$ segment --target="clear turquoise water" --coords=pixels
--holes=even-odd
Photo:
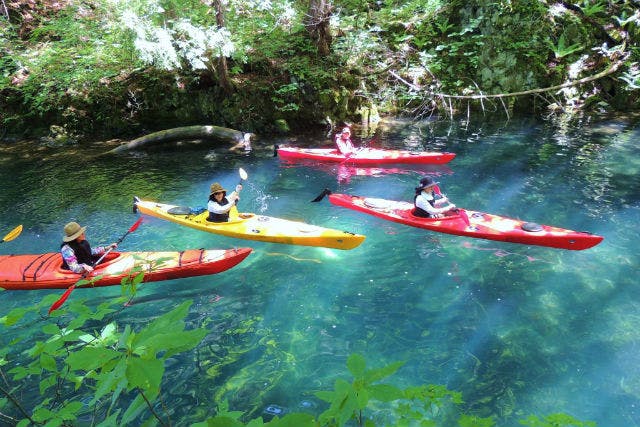
[[[311,392],[331,388],[336,377],[349,379],[345,364],[350,353],[362,353],[372,368],[400,360],[407,362],[389,381],[397,385],[442,384],[463,394],[465,411],[480,416],[493,416],[499,426],[512,426],[527,416],[562,412],[609,427],[640,426],[640,321],[637,243],[640,239],[640,129],[637,118],[617,118],[606,122],[561,126],[525,120],[463,124],[396,121],[383,125],[375,146],[450,151],[459,154],[447,167],[398,167],[394,170],[348,169],[331,166],[286,164],[271,155],[273,143],[318,146],[330,143],[323,133],[257,141],[253,152],[232,154],[223,149],[196,148],[130,153],[115,157],[91,157],[104,150],[97,145],[87,150],[41,146],[36,152],[20,145],[0,144],[0,231],[24,224],[20,238],[0,245],[0,253],[37,253],[57,250],[63,225],[72,219],[89,226],[88,239],[94,244],[114,241],[138,219],[131,209],[132,196],[191,206],[204,206],[211,182],[219,181],[228,188],[237,184],[239,166],[249,172],[239,209],[365,234],[368,240],[352,251],[251,242],[212,235],[151,218],[125,240],[121,250],[251,247],[255,250],[246,261],[223,274],[143,285],[134,305],[122,311],[117,321],[138,328],[183,300],[193,300],[188,323],[211,330],[197,351],[171,358],[163,391],[175,425],[186,425],[214,414],[216,405],[226,398],[232,408],[257,417],[271,403],[293,410],[320,411],[323,407]],[[423,174],[436,175],[446,193],[458,206],[604,235],[604,243],[585,251],[569,251],[456,237],[402,226],[322,202],[309,203],[323,189],[389,199],[412,199],[414,186]],[[1,292],[0,316],[59,291]],[[76,291],[91,304],[121,295],[118,288]],[[384,420],[384,413],[378,406],[367,415]],[[37,336],[37,324],[19,334]]]

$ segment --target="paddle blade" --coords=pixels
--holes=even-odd
[[[70,295],[75,288],[75,284],[71,286],[65,291],[65,292],[58,300],[53,303],[48,311],[48,315],[49,314],[57,309],[63,305]]]
[[[20,225],[16,227],[11,231],[3,238],[1,242],[5,242],[10,241],[16,238],[22,231],[23,227],[24,226]]]
[[[325,188],[318,196],[311,201],[312,202],[318,202],[322,200],[326,195],[330,195],[331,193],[331,191],[330,190]]]
[[[246,180],[248,178],[248,174],[247,173],[243,168],[239,168],[239,173],[241,180]]]
[[[142,223],[143,219],[141,216],[130,228],[127,233],[131,233],[137,229],[141,223]]]

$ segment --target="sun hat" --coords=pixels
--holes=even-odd
[[[220,192],[222,192],[226,194],[227,190],[223,188],[218,182],[211,184],[210,189],[210,195]]]
[[[417,188],[416,186],[416,191],[420,191],[425,189],[436,185],[440,183],[436,181],[433,178],[429,177],[424,177],[420,179],[420,184]]]
[[[70,222],[64,226],[64,231],[65,235],[63,238],[63,242],[70,242],[74,240],[78,237],[85,232],[87,227],[82,227],[76,222]]]

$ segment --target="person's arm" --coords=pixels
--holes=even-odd
[[[91,254],[94,255],[103,255],[106,250],[107,249],[103,246],[99,246],[95,247],[91,247]]]
[[[418,207],[429,213],[429,215],[433,216],[440,215],[450,210],[456,206],[452,204],[442,208],[437,208],[431,205],[427,199],[421,194],[416,197],[415,204]]]
[[[440,205],[451,204],[451,203],[447,197],[444,194],[440,194],[436,196],[435,203],[436,205]]]
[[[89,265],[85,264],[78,263],[77,259],[73,250],[70,246],[64,245],[61,249],[61,253],[63,258],[66,262],[70,270],[75,273],[80,274],[93,271],[93,267]]]
[[[93,256],[94,255],[101,255],[105,253],[108,249],[116,249],[118,245],[114,242],[106,246],[102,246],[92,247],[91,251]]]

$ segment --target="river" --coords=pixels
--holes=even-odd
[[[384,122],[373,142],[370,137],[354,138],[378,147],[452,151],[458,156],[446,166],[377,168],[351,168],[332,165],[288,164],[271,154],[273,143],[314,147],[331,144],[325,133],[259,139],[250,153],[230,153],[224,148],[187,147],[133,152],[107,157],[94,156],[105,149],[96,143],[88,147],[11,144],[0,144],[0,234],[22,223],[24,230],[17,239],[0,245],[1,254],[57,251],[65,223],[73,220],[88,226],[87,237],[94,244],[115,242],[139,217],[131,211],[133,196],[193,207],[205,205],[210,183],[218,181],[229,189],[237,183],[240,166],[249,173],[239,205],[240,210],[287,218],[367,235],[364,244],[350,251],[246,241],[213,235],[149,217],[120,246],[120,250],[180,250],[190,248],[252,247],[254,252],[239,266],[218,275],[146,284],[115,321],[138,329],[183,301],[192,300],[188,325],[205,327],[210,331],[196,351],[176,356],[168,363],[162,392],[171,409],[173,425],[187,425],[213,415],[218,404],[227,399],[231,408],[258,417],[269,405],[318,413],[327,406],[312,394],[317,390],[331,390],[337,377],[351,381],[345,362],[351,353],[361,353],[373,369],[399,360],[407,363],[386,381],[401,387],[438,383],[463,394],[463,411],[482,417],[492,416],[499,427],[513,426],[528,416],[565,413],[603,427],[640,426],[640,289],[638,285],[640,222],[640,122],[637,117],[619,117],[567,126],[529,119],[466,122],[397,120]],[[573,251],[466,238],[407,227],[322,202],[310,203],[322,190],[409,201],[421,176],[435,176],[446,194],[458,206],[601,235],[605,241],[589,250]],[[26,307],[57,291],[3,291],[0,318],[16,307]],[[72,298],[85,298],[90,306],[120,295],[119,287],[74,291]],[[29,346],[39,337],[39,322],[20,332]],[[364,414],[379,422],[388,416],[380,403]],[[3,333],[2,346],[13,333]]]

